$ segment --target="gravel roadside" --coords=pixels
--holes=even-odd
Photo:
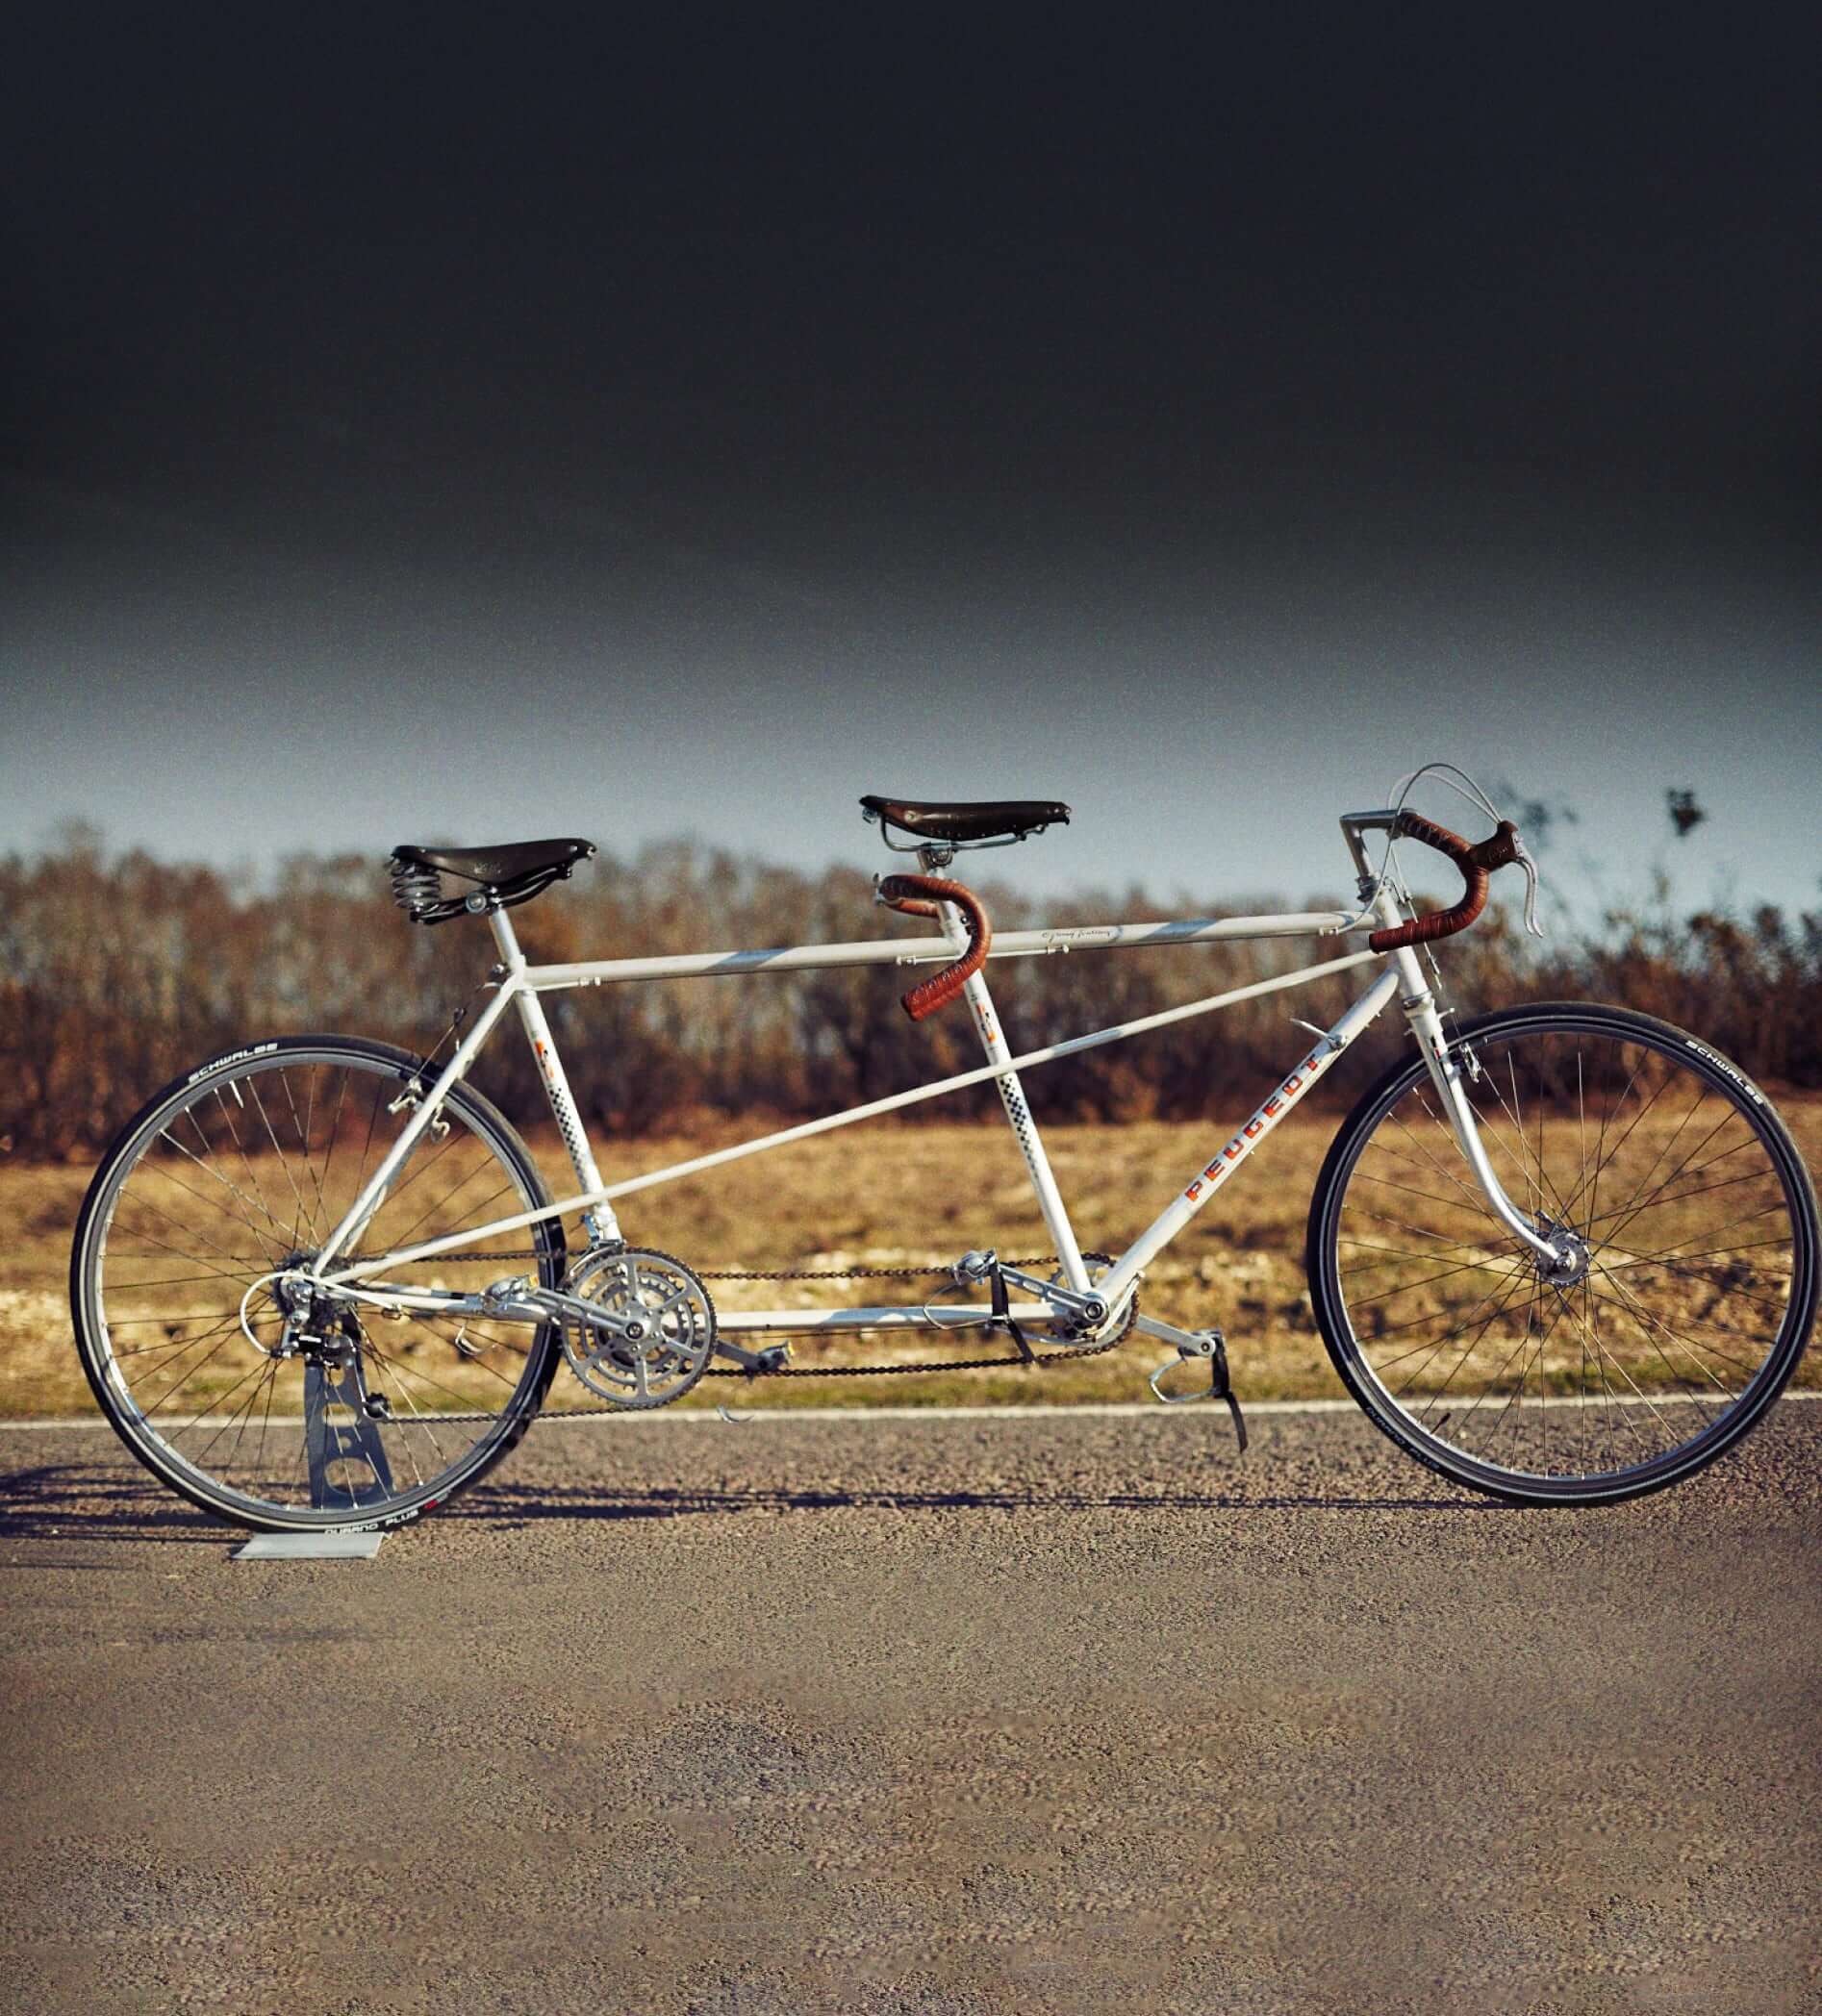
[[[360,1563],[229,1564],[233,1535],[162,1493],[104,1434],[0,1431],[0,1563],[9,1573],[6,2008],[745,2012],[855,2011],[1793,2011],[1817,2006],[1822,1805],[1817,1712],[1822,1407],[1787,1404],[1733,1456],[1668,1495],[1593,1513],[1514,1511],[1455,1493],[1347,1413],[1271,1413],[1240,1463],[1218,1412],[541,1426],[497,1476]]]

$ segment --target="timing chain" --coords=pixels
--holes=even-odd
[[[829,1367],[782,1367],[764,1372],[736,1367],[707,1367],[700,1376],[747,1379],[827,1378],[950,1373],[1091,1358],[1111,1350],[1130,1333],[1129,1322],[1114,1336],[1100,1344],[1032,1351],[1028,1357],[1014,1354],[952,1361],[876,1364]],[[701,1280],[837,1281],[878,1278],[920,1279],[947,1276],[951,1273],[947,1265],[922,1268],[859,1268],[846,1270],[694,1271]],[[621,1410],[607,1408],[541,1409],[537,1420],[605,1419]],[[537,1249],[514,1249],[463,1255],[473,1260],[541,1259],[546,1256]],[[1054,1254],[1013,1260],[1004,1264],[1024,1269],[1057,1264]],[[437,1416],[438,1422],[493,1421],[491,1415]],[[1082,1257],[1110,1265],[1109,1257],[1096,1252]]]

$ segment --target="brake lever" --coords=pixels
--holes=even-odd
[[[1530,935],[1541,939],[1546,935],[1536,917],[1536,905],[1539,887],[1539,872],[1534,859],[1526,847],[1521,837],[1514,831],[1512,836],[1513,859],[1523,869],[1526,877],[1526,892],[1524,907],[1525,928]]]

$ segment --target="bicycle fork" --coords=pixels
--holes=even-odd
[[[1389,954],[1401,980],[1401,1005],[1424,1058],[1454,1136],[1493,1213],[1518,1240],[1553,1271],[1573,1265],[1574,1256],[1568,1245],[1543,1231],[1509,1199],[1488,1157],[1454,1049],[1449,1045],[1431,990],[1426,984],[1416,953],[1406,946]],[[1380,900],[1388,921],[1397,921],[1398,912],[1388,894],[1382,892]]]

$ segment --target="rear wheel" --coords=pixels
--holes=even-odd
[[[1371,1417],[1403,1449],[1456,1481],[1508,1499],[1549,1504],[1618,1499],[1664,1487],[1711,1462],[1761,1418],[1797,1368],[1816,1310],[1818,1232],[1814,1194],[1800,1155],[1764,1096],[1718,1053],[1672,1025],[1618,1009],[1546,1003],[1468,1021],[1455,1039],[1464,1085],[1493,1169],[1514,1205],[1569,1246],[1569,1261],[1551,1270],[1492,1215],[1452,1131],[1421,1058],[1393,1070],[1362,1098],[1332,1144],[1311,1204],[1307,1263],[1315,1312],[1335,1369]]]
[[[319,1305],[321,1342],[299,1350],[287,1270],[307,1269],[405,1126],[426,1089],[413,1057],[390,1046],[344,1038],[295,1037],[234,1052],[171,1084],[125,1128],[96,1173],[80,1216],[71,1263],[72,1312],[81,1358],[98,1401],[135,1456],[188,1499],[238,1524],[270,1531],[397,1525],[430,1510],[484,1473],[519,1441],[546,1393],[560,1348],[555,1327],[453,1316],[435,1310],[392,1311],[349,1298]],[[344,1265],[544,1206],[551,1199],[524,1144],[489,1101],[456,1086],[342,1258]],[[480,1244],[489,1258],[463,1249],[416,1262],[398,1284],[472,1293],[509,1273],[559,1287],[566,1264],[562,1229],[551,1220]]]

